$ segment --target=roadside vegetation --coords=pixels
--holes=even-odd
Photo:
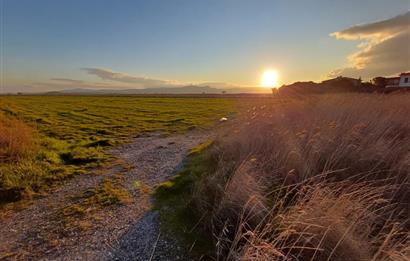
[[[163,217],[166,227],[174,231],[190,244],[194,251],[222,260],[409,260],[410,254],[410,117],[410,96],[406,94],[389,95],[367,94],[301,96],[295,98],[279,95],[273,99],[261,99],[248,102],[247,107],[219,136],[209,147],[202,148],[191,155],[184,170],[173,179],[159,187],[156,194],[158,208],[163,210]]]
[[[109,152],[110,147],[126,142],[131,138],[148,132],[181,133],[190,130],[211,128],[220,117],[226,116],[235,111],[235,101],[228,99],[221,99],[205,98],[201,99],[183,98],[148,98],[124,97],[57,96],[2,96],[0,100],[0,204],[17,201],[43,193],[49,188],[72,176],[85,173],[95,168],[104,166],[114,159]],[[104,191],[116,191],[112,184],[106,183],[96,195],[104,195]],[[117,198],[94,198],[103,205]],[[122,199],[126,197],[117,193],[118,198]]]

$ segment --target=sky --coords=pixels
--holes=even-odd
[[[410,0],[348,0],[342,1],[320,0],[245,0],[172,0],[133,1],[75,0],[60,1],[52,0],[0,0],[1,15],[0,38],[1,69],[0,92],[35,92],[76,88],[141,88],[181,86],[191,84],[221,87],[259,86],[262,73],[268,69],[278,70],[280,85],[298,81],[320,81],[330,77],[342,75],[367,79],[381,75],[391,75],[410,70]]]

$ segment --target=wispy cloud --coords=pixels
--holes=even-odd
[[[49,80],[62,83],[77,84],[81,84],[85,82],[81,80],[79,80],[65,78],[52,78]]]
[[[41,82],[36,82],[25,86],[26,90],[35,92],[38,91],[47,91],[71,89],[83,88],[84,89],[110,89],[114,90],[125,89],[160,88],[166,88],[188,86],[196,86],[200,87],[207,86],[222,89],[228,89],[242,87],[234,84],[219,82],[210,82],[192,83],[177,81],[156,79],[132,75],[120,72],[115,72],[110,69],[94,68],[81,68],[81,70],[91,75],[97,76],[100,81],[92,81],[58,77],[52,78],[47,81]]]
[[[127,74],[119,72],[115,72],[108,69],[96,68],[82,68],[82,70],[86,71],[88,74],[97,76],[101,79],[110,81],[123,83],[130,84],[137,88],[163,87],[171,87],[183,85],[181,83],[174,81],[154,79],[145,77],[138,76],[134,76]]]
[[[388,19],[372,23],[355,26],[330,34],[338,39],[349,40],[362,40],[363,42],[357,46],[359,50],[348,57],[350,63],[349,67],[339,69],[332,72],[328,75],[331,77],[342,75],[348,76],[369,78],[380,75],[389,75],[398,73],[404,71],[410,70],[410,12]]]
[[[49,81],[37,82],[32,83],[25,86],[26,90],[30,92],[45,91],[55,91],[59,90],[79,88],[94,89],[117,89],[126,88],[126,86],[122,86],[117,84],[108,83],[92,81],[86,81],[74,79],[64,78],[51,78]]]

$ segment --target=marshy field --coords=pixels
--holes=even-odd
[[[180,133],[193,129],[208,128],[220,118],[234,112],[233,102],[229,100],[209,99],[167,98],[88,97],[30,96],[0,97],[1,124],[0,128],[1,146],[0,155],[2,175],[1,183],[1,202],[14,201],[40,191],[43,187],[72,175],[80,174],[90,168],[100,166],[111,158],[106,148],[126,142],[139,135],[149,132]]]
[[[76,96],[0,96],[0,260],[28,260],[39,259],[62,260],[78,259],[83,260],[410,260],[410,97],[408,93],[388,94],[336,94],[287,96],[278,94],[271,96],[207,98]]]

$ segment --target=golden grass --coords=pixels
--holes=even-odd
[[[93,205],[97,204],[103,207],[106,207],[117,204],[130,204],[133,200],[131,196],[126,189],[121,186],[114,181],[108,180],[110,179],[106,179],[95,189],[88,190],[86,194],[88,194],[85,200],[85,204]]]
[[[394,217],[385,213],[393,214],[392,202],[383,198],[383,193],[385,188],[363,184],[346,187],[345,184],[336,183],[330,184],[311,184],[304,192],[299,194],[297,200],[294,205],[284,208],[282,202],[278,201],[276,206],[270,209],[258,225],[251,227],[244,216],[228,254],[228,259],[263,260],[406,260],[410,253],[409,242],[409,234]]]
[[[297,98],[279,97],[269,100],[257,100],[226,132],[221,134],[212,148],[210,157],[216,159],[216,171],[202,177],[195,182],[192,200],[188,207],[194,210],[201,219],[201,227],[215,239],[217,258],[233,260],[409,260],[410,254],[410,185],[410,95],[358,95],[313,96]]]
[[[0,162],[5,162],[18,161],[28,156],[34,149],[34,140],[33,138],[34,130],[30,127],[20,120],[16,119],[11,119],[4,117],[0,115]]]

